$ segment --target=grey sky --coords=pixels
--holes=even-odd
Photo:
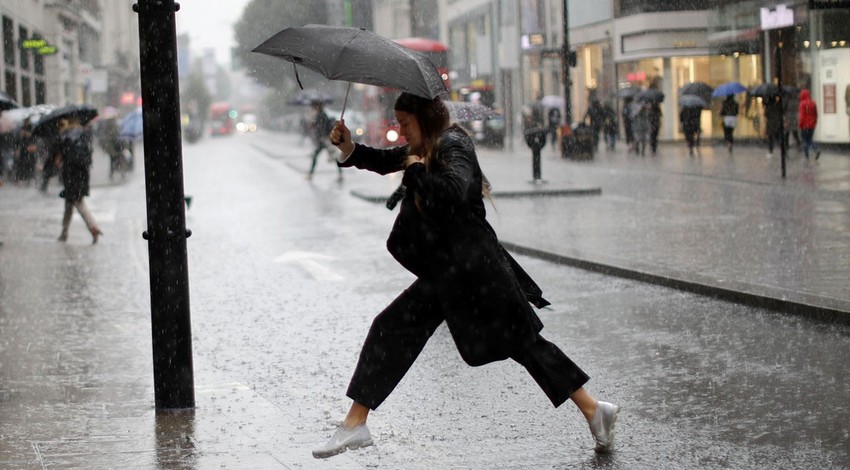
[[[191,39],[191,49],[200,54],[204,49],[212,47],[216,50],[216,57],[219,63],[228,64],[230,60],[230,48],[234,45],[232,25],[239,19],[245,6],[251,0],[179,0],[180,8],[176,15],[177,23],[177,34],[188,33]]]

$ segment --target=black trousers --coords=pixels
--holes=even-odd
[[[373,410],[383,402],[400,382],[412,365],[433,333],[444,320],[433,286],[422,280],[417,280],[375,318],[362,348],[358,362],[347,391],[347,397]],[[556,346],[538,334],[535,340],[519,348],[510,358],[525,368],[554,405],[558,407],[589,380],[589,376],[583,371]]]

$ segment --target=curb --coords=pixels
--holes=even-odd
[[[489,195],[494,198],[512,198],[535,197],[576,196],[574,197],[601,195],[602,191],[600,187],[591,187],[587,188],[571,188],[540,190],[530,190],[496,191]],[[390,196],[371,194],[358,190],[351,190],[350,193],[356,197],[369,202],[378,203],[383,203],[387,201]]]
[[[795,315],[827,323],[850,325],[850,312],[844,310],[791,300],[703,283],[602,263],[576,257],[560,255],[504,241],[500,241],[504,248],[514,253],[598,273],[649,283],[754,307],[767,309],[782,313]]]

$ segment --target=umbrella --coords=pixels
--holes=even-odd
[[[85,125],[98,115],[98,111],[94,108],[88,105],[79,105],[73,104],[57,108],[40,118],[37,124],[33,127],[32,132],[34,136],[47,137],[58,134],[58,130],[59,121],[64,118],[77,118],[81,125]]]
[[[341,80],[396,89],[426,98],[434,98],[448,91],[435,65],[427,56],[367,30],[340,26],[308,25],[301,27],[291,27],[278,32],[251,51],[277,57],[312,70],[331,80]],[[342,109],[343,114],[347,103],[348,91]],[[300,82],[296,69],[296,79]]]
[[[636,100],[655,104],[663,102],[664,98],[664,93],[657,89],[652,88],[642,91],[635,96]]]
[[[313,89],[306,89],[298,92],[295,97],[288,102],[288,104],[293,105],[307,106],[316,103],[329,104],[334,101],[333,97],[321,91]]]
[[[749,89],[748,92],[751,96],[762,97],[778,96],[780,93],[780,89],[776,84],[770,83],[763,83]]]
[[[123,140],[137,140],[143,136],[143,116],[141,107],[137,107],[135,110],[127,114],[122,120],[120,126],[119,138]]]
[[[29,119],[31,124],[34,125],[39,121],[41,117],[50,113],[56,107],[52,105],[37,105],[32,107],[11,109],[3,111],[0,115],[0,133],[15,131],[21,127],[26,119]]]
[[[707,84],[703,82],[692,82],[687,84],[680,88],[679,93],[681,95],[693,95],[701,97],[706,102],[710,100],[713,88]]]
[[[443,102],[448,110],[452,120],[461,122],[470,121],[475,121],[490,117],[497,115],[496,111],[491,108],[478,103],[458,101],[451,101],[447,100]]]
[[[19,106],[14,100],[12,96],[5,92],[0,91],[0,111],[8,110],[9,109],[18,108]]]
[[[691,107],[708,108],[708,103],[702,97],[695,95],[681,95],[678,101],[679,105],[683,107]]]
[[[738,82],[727,82],[720,85],[712,92],[711,97],[723,97],[730,96],[746,91],[747,89],[745,86]]]
[[[565,100],[562,96],[558,95],[547,95],[542,97],[540,101],[541,105],[547,108],[561,108],[565,106]]]
[[[617,96],[621,98],[633,98],[643,90],[637,87],[627,87],[617,90]]]

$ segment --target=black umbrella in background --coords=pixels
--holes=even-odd
[[[496,111],[491,108],[478,103],[458,101],[451,101],[447,100],[443,102],[449,112],[450,118],[455,121],[465,122],[466,121],[475,121],[490,117],[497,115]]]
[[[685,85],[679,89],[679,95],[690,95],[697,96],[701,98],[706,102],[710,101],[713,90],[711,86],[703,82],[692,82]]]
[[[58,130],[59,121],[64,118],[77,118],[81,125],[85,125],[98,115],[98,111],[94,108],[88,105],[67,105],[56,109],[41,117],[38,122],[33,128],[32,133],[37,136],[44,137],[49,137],[58,134]]]
[[[642,91],[635,96],[636,100],[649,103],[656,104],[663,102],[664,98],[664,93],[657,89],[651,88]]]
[[[777,84],[769,83],[763,83],[753,87],[748,90],[749,95],[762,98],[776,96],[780,95],[780,89]]]
[[[702,97],[695,95],[682,95],[679,97],[678,104],[682,107],[689,107],[708,108],[708,103]]]
[[[20,107],[15,101],[12,96],[7,93],[3,91],[0,91],[0,111],[12,109]]]

